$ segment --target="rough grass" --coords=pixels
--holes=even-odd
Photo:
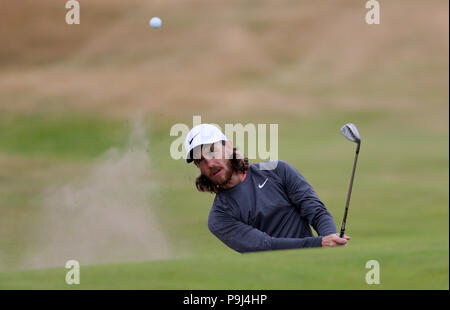
[[[53,1],[9,1],[2,12],[0,38],[3,43],[0,54],[0,285],[2,289],[71,288],[64,283],[65,270],[62,265],[53,269],[19,270],[21,259],[31,254],[30,227],[35,227],[41,208],[41,193],[49,187],[61,185],[86,173],[104,151],[111,147],[124,146],[131,118],[142,112],[149,127],[149,153],[159,192],[152,202],[176,256],[173,260],[92,266],[82,261],[80,288],[215,289],[448,289],[449,230],[448,157],[448,1],[400,1],[382,4],[382,25],[371,27],[364,24],[364,7],[353,2],[279,1],[275,7],[271,1],[230,1],[215,3],[204,1],[149,1],[95,1],[82,4],[82,24],[78,29],[63,24],[64,8]],[[363,138],[347,226],[352,239],[347,248],[320,250],[299,250],[241,255],[233,253],[210,234],[205,224],[213,196],[194,191],[195,168],[169,158],[170,128],[175,123],[192,124],[192,115],[201,115],[204,122],[227,123],[279,123],[279,157],[293,164],[313,185],[340,226],[355,147],[340,135],[338,128],[350,120],[357,125]],[[379,260],[381,267],[381,286],[365,285],[365,262],[372,259]],[[156,31],[147,26],[148,18],[155,15],[163,18],[163,27]]]
[[[234,254],[210,234],[206,226],[207,215],[213,196],[194,192],[193,180],[197,172],[193,167],[185,165],[182,161],[175,162],[165,156],[171,141],[165,133],[169,128],[149,131],[150,141],[159,141],[149,149],[158,175],[159,191],[157,208],[161,223],[179,258],[172,260],[133,264],[94,266],[82,266],[82,288],[210,289],[337,289],[447,289],[448,284],[448,133],[438,134],[420,129],[397,127],[392,122],[385,130],[376,124],[386,122],[384,114],[364,112],[357,121],[363,140],[348,222],[348,233],[353,237],[349,246],[344,249],[286,251],[245,255]],[[280,123],[281,130],[280,157],[295,165],[311,182],[334,216],[338,227],[341,220],[352,162],[354,146],[339,135],[337,128],[349,115],[324,114],[318,119],[309,119],[298,125],[287,116]],[[4,288],[67,288],[63,282],[64,268],[54,270],[1,272],[0,279]],[[374,258],[380,262],[382,285],[374,288],[365,284],[365,262]],[[8,203],[30,210],[34,204],[7,199]],[[20,189],[22,184],[18,183],[6,192]],[[314,123],[317,131],[306,131]],[[289,130],[295,126],[301,135]],[[52,177],[40,175],[41,181]],[[26,247],[26,240],[21,243]]]

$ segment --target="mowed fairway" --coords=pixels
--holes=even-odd
[[[34,55],[26,52],[27,40],[8,45],[1,53],[0,97],[0,289],[413,289],[449,289],[449,233],[448,28],[448,2],[432,0],[428,6],[418,1],[386,5],[386,13],[379,28],[364,28],[361,5],[347,1],[345,7],[329,4],[335,9],[326,11],[327,5],[283,0],[276,10],[267,2],[231,1],[215,5],[199,1],[206,13],[199,16],[194,5],[166,4],[155,7],[138,0],[126,8],[118,1],[99,1],[85,6],[91,9],[77,30],[61,28],[48,33],[39,29],[48,36],[46,49],[38,44]],[[178,122],[192,127],[192,115],[201,115],[204,122],[216,123],[223,128],[226,123],[279,124],[279,158],[293,164],[313,186],[334,217],[338,228],[342,219],[354,155],[355,146],[341,135],[339,128],[347,122],[354,122],[363,137],[347,223],[347,234],[353,237],[346,248],[306,249],[238,255],[208,232],[207,219],[214,195],[195,191],[194,180],[198,173],[195,167],[170,157],[171,127]],[[37,249],[34,242],[42,227],[46,193],[48,189],[83,180],[112,147],[127,151],[130,124],[137,114],[142,114],[149,143],[147,152],[150,159],[149,178],[156,187],[148,192],[148,206],[167,240],[170,255],[167,259],[145,260],[136,255],[135,263],[112,257],[102,264],[81,261],[81,285],[65,284],[65,261],[77,257],[68,257],[52,268],[27,267]],[[366,263],[369,259],[380,262],[380,285],[366,285]],[[2,35],[5,42],[13,42],[13,37],[26,38],[33,27],[26,24],[15,33]],[[147,16],[162,16],[163,26],[157,33],[146,26]],[[63,16],[55,9],[45,11],[47,23],[57,23]],[[24,12],[17,8],[10,10],[25,19]],[[411,17],[401,15],[407,3]],[[44,7],[53,8],[51,1],[42,1]],[[157,253],[160,249],[156,243],[152,250]],[[332,23],[330,15],[340,16]],[[294,16],[292,11],[305,12]]]

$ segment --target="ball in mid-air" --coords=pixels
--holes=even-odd
[[[156,29],[161,27],[162,23],[161,19],[158,17],[153,17],[150,19],[150,23],[149,23],[151,27]]]

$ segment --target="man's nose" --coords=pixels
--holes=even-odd
[[[209,159],[205,158],[204,160],[205,160],[208,167],[211,168],[215,166],[216,166],[216,164],[215,159],[211,158]]]

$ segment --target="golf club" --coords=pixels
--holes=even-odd
[[[355,171],[359,152],[360,148],[361,140],[360,135],[356,127],[353,123],[348,123],[340,128],[343,135],[348,139],[353,142],[357,143],[356,153],[355,155],[352,173],[350,183],[349,189],[346,202],[345,211],[343,219],[340,234],[341,239],[344,235],[348,210],[352,189]]]

